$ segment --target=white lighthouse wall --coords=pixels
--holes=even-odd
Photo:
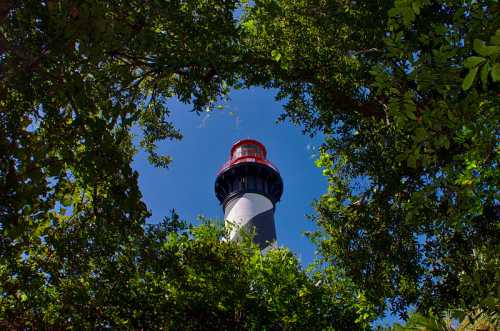
[[[260,194],[252,193],[246,193],[233,199],[226,204],[225,211],[225,216],[226,227],[231,228],[230,236],[230,240],[238,240],[238,232],[250,221],[260,215],[268,215],[266,223],[272,223],[270,224],[266,224],[265,228],[261,228],[256,224],[259,228],[255,231],[269,231],[268,229],[272,226],[272,236],[275,237],[274,220],[273,216],[274,212],[272,202],[266,197]]]

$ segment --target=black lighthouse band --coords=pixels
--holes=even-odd
[[[280,174],[274,169],[266,165],[255,162],[245,162],[236,164],[225,170],[220,173],[216,180],[215,186],[216,196],[222,204],[224,209],[228,201],[236,197],[245,193],[257,193],[265,196],[275,205],[280,199],[283,192],[283,183]]]

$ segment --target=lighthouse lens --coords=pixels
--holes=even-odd
[[[242,145],[236,149],[233,155],[233,158],[237,158],[247,156],[260,157],[260,152],[259,148],[255,145]]]

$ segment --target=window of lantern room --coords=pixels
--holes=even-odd
[[[248,144],[246,145],[242,145],[237,148],[234,153],[233,158],[237,158],[247,156],[260,157],[260,150],[256,145],[252,144]]]

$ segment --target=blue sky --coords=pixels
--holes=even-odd
[[[140,174],[139,181],[145,202],[153,213],[152,221],[158,221],[173,208],[187,221],[194,221],[199,214],[209,218],[223,219],[223,211],[214,193],[214,184],[216,173],[229,156],[229,149],[235,141],[244,138],[252,138],[261,141],[268,149],[268,159],[279,168],[284,182],[284,193],[281,200],[277,205],[275,216],[278,245],[287,247],[295,253],[304,265],[310,264],[314,256],[314,247],[304,235],[304,231],[314,230],[316,225],[305,216],[313,213],[312,203],[326,191],[327,183],[320,170],[314,164],[321,141],[321,136],[312,138],[302,134],[301,128],[286,122],[275,123],[277,118],[283,111],[281,104],[274,99],[275,91],[256,88],[234,92],[222,111],[217,109],[199,115],[190,111],[192,107],[176,102],[169,104],[172,111],[171,117],[175,126],[183,133],[184,137],[181,141],[167,141],[159,144],[159,152],[170,155],[174,160],[168,169],[156,168],[149,164],[145,152],[140,152],[135,159],[134,166]]]

